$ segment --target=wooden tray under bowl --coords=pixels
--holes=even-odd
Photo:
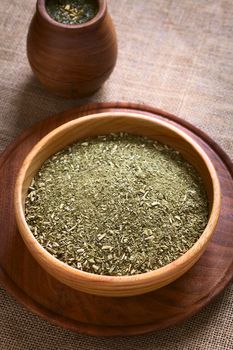
[[[0,204],[0,282],[15,298],[29,309],[52,323],[80,333],[99,336],[127,335],[140,334],[156,330],[164,329],[190,317],[206,305],[218,294],[223,290],[233,277],[233,166],[226,154],[222,151],[218,145],[205,134],[190,124],[172,115],[148,106],[122,102],[124,103],[105,103],[88,105],[73,109],[51,117],[41,122],[18,137],[6,150],[0,158],[0,187],[1,191]],[[153,116],[160,119],[164,119],[184,130],[194,138],[206,151],[216,167],[220,179],[223,198],[220,219],[215,233],[204,254],[191,270],[171,284],[153,292],[138,296],[121,298],[103,297],[91,295],[76,291],[54,279],[39,266],[27,250],[16,227],[13,208],[13,195],[15,179],[23,160],[32,147],[46,134],[58,126],[75,118],[94,113],[108,111],[131,111]]]

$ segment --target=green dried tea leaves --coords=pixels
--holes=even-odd
[[[208,202],[201,178],[194,169],[178,152],[163,144],[140,137],[124,134],[113,134],[79,142],[70,146],[48,159],[44,164],[30,186],[26,202],[26,219],[34,235],[41,245],[57,258],[69,265],[84,271],[106,275],[132,275],[153,270],[172,262],[192,247],[203,231],[208,221]]]
[[[56,21],[60,23],[67,24],[81,24],[85,23],[95,17],[98,11],[98,4],[96,0],[46,0],[46,9],[49,15]]]

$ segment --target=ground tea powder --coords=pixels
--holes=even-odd
[[[49,158],[43,165],[30,186],[25,206],[26,218],[32,232],[40,244],[55,257],[71,266],[87,272],[115,276],[139,274],[159,268],[175,260],[193,246],[205,228],[208,218],[208,203],[202,180],[194,169],[178,152],[166,145],[140,137],[126,134],[112,134],[76,143]]]

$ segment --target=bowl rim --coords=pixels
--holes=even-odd
[[[165,280],[170,275],[172,271],[187,265],[187,262],[192,261],[196,257],[201,255],[203,248],[207,243],[213,234],[219,218],[221,207],[221,190],[218,176],[214,166],[208,155],[196,141],[184,131],[179,129],[174,125],[166,121],[158,119],[154,117],[132,112],[111,112],[107,112],[94,114],[83,116],[63,124],[53,130],[43,137],[40,141],[35,144],[24,160],[22,164],[16,179],[14,197],[14,205],[16,221],[21,235],[26,244],[33,248],[38,254],[44,257],[48,265],[53,266],[53,270],[62,270],[73,279],[76,278],[83,281],[93,283],[104,282],[107,289],[113,287],[120,289],[125,287],[130,288],[129,282],[134,287],[134,283],[139,284],[145,282],[148,284],[153,282],[157,278],[161,281]],[[42,146],[47,146],[55,138],[59,135],[76,127],[94,119],[103,119],[110,116],[117,118],[135,118],[150,122],[165,127],[177,134],[192,146],[199,156],[204,162],[207,168],[212,181],[213,194],[212,207],[209,213],[209,218],[206,227],[199,238],[194,245],[177,259],[162,267],[151,271],[133,275],[113,276],[101,275],[88,272],[82,271],[70,266],[51,255],[36,239],[30,229],[26,221],[22,199],[22,192],[25,175],[35,156],[39,153]]]

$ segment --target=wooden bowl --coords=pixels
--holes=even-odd
[[[49,273],[63,283],[75,289],[88,293],[106,296],[130,296],[145,293],[157,289],[170,283],[186,272],[200,257],[213,233],[219,217],[221,204],[221,194],[219,181],[214,166],[205,152],[192,138],[172,125],[157,119],[132,113],[107,112],[83,117],[67,123],[59,127],[51,132],[35,145],[24,161],[16,181],[14,204],[17,224],[22,237],[30,252],[40,265]],[[35,239],[26,222],[24,212],[25,197],[32,179],[46,159],[69,144],[88,137],[112,133],[125,132],[148,137],[169,145],[177,150],[197,169],[205,184],[209,202],[209,218],[207,226],[199,239],[188,251],[175,261],[163,267],[153,271],[133,276],[105,276],[84,272],[71,267],[60,261],[47,252]]]
[[[38,80],[49,90],[57,95],[69,98],[74,98],[87,96],[98,90],[110,75],[116,63],[117,55],[117,42],[115,29],[107,9],[106,0],[98,0],[99,8],[97,15],[92,19],[84,24],[70,25],[59,23],[52,19],[47,12],[45,5],[46,0],[37,0],[36,12],[31,22],[28,33],[27,42],[27,54],[29,62],[34,73]]]

